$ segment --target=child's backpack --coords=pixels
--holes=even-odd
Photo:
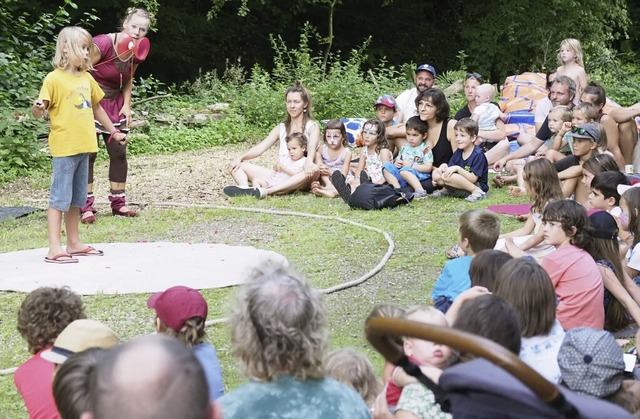
[[[404,205],[410,203],[412,197],[407,195],[403,192],[397,191],[391,186],[387,184],[377,184],[370,182],[363,182],[353,192],[349,198],[348,203],[351,208],[369,210],[387,208],[394,208],[400,205]]]

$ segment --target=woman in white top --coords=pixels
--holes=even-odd
[[[222,191],[228,196],[253,196],[260,199],[268,195],[281,195],[309,188],[311,182],[319,178],[319,172],[314,160],[319,142],[320,132],[318,124],[311,116],[311,98],[305,87],[298,82],[293,86],[287,88],[285,94],[287,110],[287,116],[283,122],[274,127],[265,139],[241,155],[232,160],[227,169],[238,185],[226,186]],[[247,161],[260,156],[275,144],[279,142],[279,159],[282,163],[289,157],[285,137],[296,132],[302,132],[308,140],[306,161],[304,165],[304,170],[292,176],[285,181],[271,188],[265,189],[255,184],[254,180],[268,178],[272,170]],[[248,186],[251,181],[254,187]]]

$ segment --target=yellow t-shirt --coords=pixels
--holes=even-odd
[[[104,94],[102,90],[90,74],[86,72],[75,75],[56,69],[48,74],[45,78],[40,92],[39,99],[49,101],[49,111],[51,126],[49,137],[49,144],[51,155],[55,157],[71,156],[84,153],[97,152],[98,149],[94,121],[93,106],[103,98]]]

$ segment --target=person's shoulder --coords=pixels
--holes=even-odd
[[[348,411],[352,411],[347,417],[370,417],[369,410],[361,396],[352,388],[330,377],[326,377],[320,380],[322,381],[324,389],[329,390],[329,395],[335,403],[336,411],[345,413]]]
[[[468,255],[464,255],[466,256],[459,257],[451,260],[446,263],[445,266],[446,267],[457,270],[460,269],[464,269],[465,267],[469,267],[472,261],[472,256]]]

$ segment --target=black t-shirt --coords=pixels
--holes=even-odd
[[[454,119],[458,121],[464,118],[470,118],[472,114],[469,108],[467,103],[462,109],[458,110],[454,117]]]
[[[548,116],[547,116],[544,121],[540,128],[536,134],[536,138],[537,138],[542,141],[545,141],[549,139],[553,133],[550,130],[548,124]]]
[[[563,171],[569,168],[574,166],[579,165],[580,160],[578,156],[572,155],[570,155],[554,163],[554,165],[558,173]]]

